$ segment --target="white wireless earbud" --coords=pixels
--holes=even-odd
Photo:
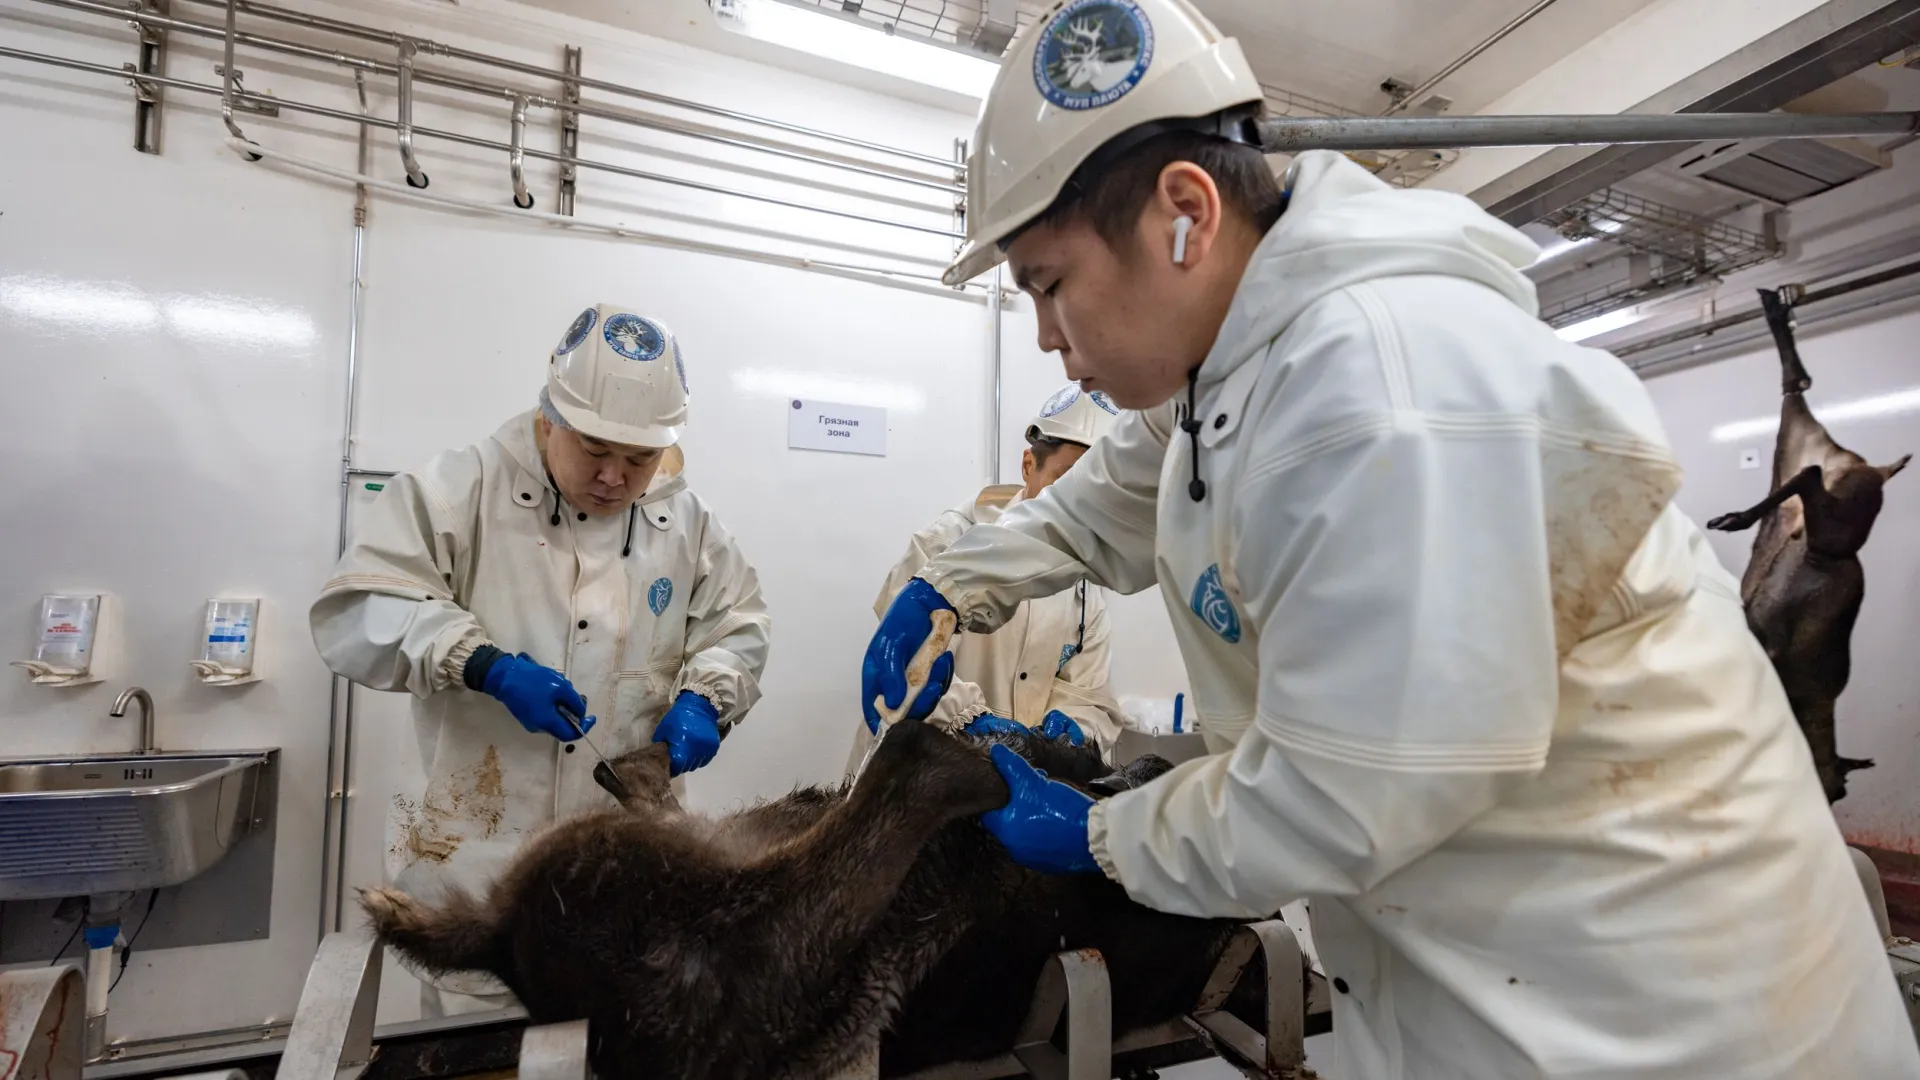
[[[1175,220],[1174,225],[1175,238],[1173,252],[1173,262],[1177,265],[1184,265],[1186,254],[1188,235],[1194,224],[1193,218],[1183,215]]]

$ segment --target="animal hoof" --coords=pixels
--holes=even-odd
[[[377,929],[387,930],[409,917],[417,909],[417,903],[411,896],[399,890],[390,888],[360,889],[359,899],[361,906]]]
[[[1748,528],[1752,523],[1744,514],[1732,513],[1716,517],[1707,522],[1706,528],[1712,530],[1737,532]]]

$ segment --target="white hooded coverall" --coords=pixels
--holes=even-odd
[[[391,884],[431,904],[451,885],[481,896],[524,839],[559,817],[616,804],[592,779],[593,752],[568,753],[551,735],[526,731],[501,702],[464,686],[462,671],[475,646],[488,641],[565,673],[598,719],[589,737],[610,758],[647,744],[660,717],[683,689],[710,699],[724,723],[739,722],[759,698],[770,626],[755,571],[708,507],[678,477],[659,477],[638,504],[630,556],[623,557],[630,514],[596,517],[559,505],[536,447],[530,411],[475,446],[443,453],[416,470],[396,477],[372,504],[310,616],[315,642],[331,670],[371,689],[410,692],[424,773],[393,797],[386,863]],[[462,995],[501,995],[505,988],[484,973],[456,973],[429,979],[438,988]]]
[[[1110,633],[1104,591],[1083,581],[1053,595],[1033,598],[1019,604],[1005,624],[991,634],[964,634],[952,646],[955,659],[953,682],[927,720],[947,730],[961,727],[990,712],[1037,730],[1049,712],[1059,710],[1072,718],[1104,754],[1120,735],[1119,708],[1108,692]],[[882,617],[898,593],[926,564],[976,524],[995,522],[1007,508],[1025,500],[1020,485],[998,485],[985,488],[976,499],[947,511],[911,538],[906,554],[892,569],[875,602],[876,615]],[[863,721],[858,728],[847,770],[856,770],[875,742]]]
[[[1089,576],[1123,594],[1162,585],[1212,755],[1093,808],[1088,834],[1095,859],[1142,904],[1192,916],[1262,917],[1303,896],[1332,995],[1339,1075],[1354,1080],[1527,1078],[1904,1078],[1920,1076],[1920,1058],[1866,903],[1777,677],[1746,626],[1735,582],[1671,499],[1681,478],[1645,388],[1610,355],[1563,342],[1535,318],[1531,242],[1456,195],[1395,191],[1338,154],[1302,155],[1289,209],[1255,252],[1197,382],[1197,467],[1207,495],[1189,497],[1196,448],[1169,407],[1128,415],[1049,491],[962,537],[924,573],[974,631],[994,628],[1019,601]]]

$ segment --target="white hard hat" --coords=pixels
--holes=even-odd
[[[687,422],[688,396],[684,365],[674,334],[658,322],[603,303],[582,312],[570,326],[551,356],[545,397],[568,428],[607,442],[642,447],[666,447],[676,444]]]
[[[1111,428],[1119,412],[1118,407],[1101,391],[1083,392],[1078,384],[1070,383],[1050,397],[1026,431],[1028,440],[1040,436],[1090,446]]]
[[[1004,258],[998,245],[1050,207],[1073,172],[1109,141],[1140,126],[1157,122],[1206,120],[1238,106],[1259,105],[1265,97],[1236,40],[1224,37],[1188,0],[1064,0],[1024,31],[1011,47],[981,111],[968,161],[966,245],[942,278],[949,285],[958,285],[997,265]],[[1224,125],[1218,133],[1234,137]]]

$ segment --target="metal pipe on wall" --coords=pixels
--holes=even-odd
[[[1294,153],[1315,149],[1346,151],[1521,146],[1682,143],[1759,138],[1815,138],[1899,135],[1920,131],[1920,114],[1914,111],[1834,115],[1771,113],[1726,113],[1474,116],[1423,118],[1326,118],[1270,117],[1260,122],[1262,146],[1267,153]]]
[[[1392,103],[1381,115],[1389,117],[1418,104],[1423,97],[1440,83],[1491,48],[1504,40],[1536,16],[1552,5],[1557,0],[1538,0],[1531,7],[1483,41],[1443,68],[1437,73]]]
[[[524,152],[528,157],[559,162],[570,161],[575,165],[639,179],[862,222],[950,238],[960,238],[952,230],[868,216],[682,178],[663,175],[583,158],[567,158],[559,153],[527,148]],[[390,130],[399,128],[396,120],[360,116],[337,109],[238,90],[234,100],[271,104],[281,109],[356,123],[364,123]],[[0,46],[0,56],[125,79],[128,74],[120,68]],[[413,134],[511,154],[511,145],[499,141],[414,126]],[[220,95],[222,88],[176,78],[142,75],[143,80],[192,92]]]
[[[989,485],[1001,484],[1002,463],[1003,381],[1003,328],[1002,267],[995,266],[989,292],[990,355],[992,375],[992,437],[990,443],[990,464]]]
[[[951,163],[937,157],[809,128],[803,126],[647,91],[603,80],[587,78],[487,54],[320,16],[315,16],[249,0],[234,0],[242,10],[263,18],[396,46],[403,40],[412,41],[422,53],[494,67],[557,82],[571,81],[582,87],[617,94],[729,120],[751,124],[866,151],[948,168]],[[185,0],[209,6],[222,6],[228,0]],[[130,12],[117,12],[121,18],[132,17]]]
[[[512,85],[487,83],[450,74],[421,71],[410,56],[406,65],[236,30],[230,35],[237,44],[400,79],[402,66],[407,68],[410,80],[483,96],[513,99],[524,97],[532,106],[590,116],[892,182],[943,191],[961,190],[956,184],[875,164],[858,164],[756,141],[744,136],[718,134],[625,109],[559,100]],[[229,36],[222,28],[155,12],[119,9],[98,0],[35,0],[49,6],[101,15],[143,26],[215,39]],[[420,51],[422,43],[392,34],[404,46]]]

